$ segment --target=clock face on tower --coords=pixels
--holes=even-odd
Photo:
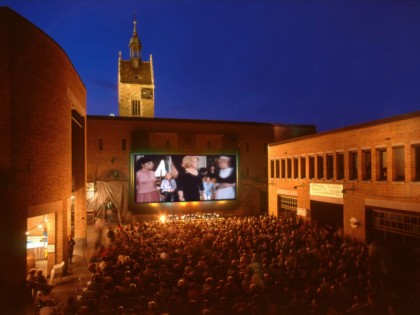
[[[149,88],[142,88],[141,93],[143,99],[152,99],[153,97],[153,90]]]

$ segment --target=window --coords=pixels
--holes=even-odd
[[[141,115],[140,106],[140,100],[133,99],[131,102],[132,108],[132,115],[135,116],[139,116]]]
[[[270,178],[274,178],[275,176],[275,162],[276,161],[272,160],[270,162]]]
[[[404,146],[400,146],[396,147],[393,147],[393,153],[392,157],[393,163],[393,181],[404,181],[405,179],[405,157]]]
[[[349,180],[357,180],[358,178],[358,162],[357,151],[350,151],[349,154]]]
[[[309,177],[310,179],[314,179],[315,177],[315,157],[313,156],[309,156]]]
[[[362,153],[362,180],[371,180],[372,178],[372,172],[371,168],[372,164],[371,162],[372,156],[370,148],[369,150],[363,150]]]
[[[324,177],[324,159],[323,155],[317,155],[317,179],[323,179]]]
[[[420,181],[420,144],[418,144],[412,146],[412,181]]]
[[[402,234],[408,236],[414,237],[418,240],[420,240],[420,217],[418,213],[406,212],[408,213],[399,212],[390,210],[376,209],[370,209],[372,212],[372,228],[397,233]]]
[[[126,151],[126,139],[122,139],[122,151]]]
[[[328,180],[332,180],[334,176],[333,171],[333,154],[327,154],[326,157],[326,173],[327,171],[326,178]]]
[[[300,173],[301,171],[300,175],[301,180],[302,179],[306,179],[306,159],[303,155],[301,158],[300,156],[300,168],[301,166]]]
[[[344,153],[342,152],[337,152],[336,155],[336,179],[339,180],[343,180],[344,178]]]
[[[299,163],[297,162],[299,162],[298,157],[294,157],[293,160],[293,177],[294,179],[298,179],[298,167]]]
[[[280,178],[280,161],[281,160],[277,159],[275,161],[275,178]]]
[[[292,217],[296,215],[297,211],[297,198],[293,196],[280,195],[279,197],[278,195],[278,202],[280,203],[279,208],[279,215],[287,217]]]
[[[380,181],[386,181],[387,179],[387,153],[386,148],[380,148],[376,149],[376,155],[377,175],[377,180]]]
[[[292,162],[291,158],[287,158],[287,171],[286,169],[287,178],[290,179],[292,175]]]
[[[102,151],[103,149],[103,139],[101,138],[99,138],[98,145],[99,150]]]
[[[286,170],[285,159],[281,159],[281,177],[282,179],[286,178]]]

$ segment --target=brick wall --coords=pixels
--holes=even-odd
[[[22,285],[26,277],[26,240],[27,218],[46,214],[57,213],[56,254],[56,259],[60,259],[64,248],[61,234],[67,230],[67,201],[72,195],[72,153],[71,108],[76,107],[85,116],[86,92],[82,82],[63,50],[43,32],[8,8],[0,8],[0,38],[4,38],[0,50],[1,61],[6,67],[0,73],[0,82],[8,82],[0,94],[1,100],[2,124],[5,128],[5,136],[9,140],[2,143],[6,157],[1,160],[1,174],[7,175],[1,185],[0,202],[3,214],[0,229],[3,233],[0,241],[2,253],[7,253],[7,259],[2,259],[0,264],[1,276],[4,286],[9,288],[10,295],[1,295],[8,300],[8,304],[22,305],[21,301],[14,301],[14,297],[22,296]]]
[[[366,231],[365,216],[365,199],[389,200],[400,203],[401,208],[410,208],[409,204],[417,205],[420,210],[420,187],[419,182],[414,182],[413,173],[413,145],[420,144],[420,115],[418,112],[387,119],[310,136],[275,144],[270,144],[268,161],[306,157],[306,178],[301,177],[288,179],[276,178],[269,178],[269,205],[270,213],[277,214],[277,197],[279,189],[286,195],[288,191],[297,193],[299,207],[310,209],[311,196],[309,192],[310,183],[340,184],[347,191],[340,200],[335,201],[344,205],[344,229],[347,234],[364,240]],[[404,153],[405,180],[401,181],[396,180],[395,173],[395,160],[393,148],[404,146]],[[387,150],[387,164],[388,176],[387,180],[377,180],[378,170],[377,148],[383,148]],[[372,155],[372,179],[363,180],[363,163],[362,154],[363,150],[370,150]],[[337,180],[336,159],[336,152],[342,152],[344,156],[344,180]],[[357,174],[354,180],[350,180],[350,163],[349,152],[357,152]],[[326,154],[333,154],[333,179],[326,179]],[[309,179],[309,156],[315,156],[315,179]],[[352,216],[359,219],[361,223],[360,229],[355,230],[350,228],[347,222]],[[323,156],[323,164],[324,174],[317,176],[318,162],[317,156]],[[303,187],[294,188],[303,184]]]

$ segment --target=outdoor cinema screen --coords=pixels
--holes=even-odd
[[[132,202],[138,205],[152,203],[164,203],[221,201],[224,200],[236,200],[237,194],[237,154],[209,155],[151,154],[133,153],[131,157],[132,181],[131,190]]]

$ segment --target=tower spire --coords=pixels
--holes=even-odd
[[[133,28],[133,35],[131,39],[130,40],[129,46],[130,50],[130,58],[134,66],[139,64],[139,60],[141,60],[141,53],[142,45],[138,36],[136,27],[137,23],[135,13],[134,11]]]

